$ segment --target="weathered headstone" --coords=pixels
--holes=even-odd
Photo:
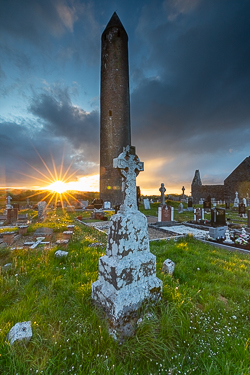
[[[106,255],[99,259],[99,277],[97,281],[92,284],[92,299],[103,308],[108,318],[111,326],[123,336],[128,336],[132,334],[133,330],[133,322],[131,319],[136,316],[137,309],[141,306],[144,301],[155,300],[160,298],[162,287],[162,282],[156,276],[156,259],[154,255],[150,253],[149,242],[147,228],[147,218],[137,209],[136,190],[136,177],[143,168],[143,164],[135,153],[135,147],[127,146],[119,156],[114,161],[114,167],[118,168],[124,179],[124,202],[117,214],[113,215],[110,222],[106,252]]]
[[[161,183],[161,188],[160,186],[159,190],[161,193],[161,199],[160,203],[161,205],[165,205],[165,196],[166,188],[164,187],[164,183]]]
[[[38,202],[38,219],[43,219],[46,213],[46,211],[47,203],[45,201],[42,201]]]
[[[7,196],[6,199],[7,200],[6,209],[12,209],[13,208],[10,201],[12,200],[12,197],[11,196]]]
[[[150,203],[148,198],[147,198],[143,200],[144,205],[144,209],[146,210],[148,210],[152,207],[150,207]]]
[[[35,238],[43,236],[44,237],[47,239],[51,239],[53,234],[53,229],[48,227],[40,227],[42,228],[37,228],[34,233],[33,237]]]
[[[239,205],[239,203],[238,192],[235,193],[234,206],[232,207],[238,207]]]
[[[20,322],[15,324],[10,330],[7,336],[7,341],[9,341],[11,345],[16,341],[25,340],[26,342],[30,340],[32,336],[32,334],[31,321],[27,321],[25,322]]]
[[[68,252],[66,251],[61,250],[57,250],[54,254],[54,256],[59,258],[63,257],[67,257],[68,256]]]
[[[183,203],[180,203],[178,207],[178,213],[182,213],[183,211]]]
[[[81,203],[84,208],[88,206],[89,203],[88,200],[82,200]]]
[[[163,263],[162,270],[162,272],[172,275],[174,271],[175,267],[175,263],[171,260],[170,259],[166,259]]]

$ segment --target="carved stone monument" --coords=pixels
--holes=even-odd
[[[5,199],[7,200],[6,209],[11,209],[14,207],[12,206],[10,200],[11,202],[12,198],[13,197],[9,196]]]
[[[150,253],[149,242],[147,228],[147,218],[137,209],[136,188],[136,176],[144,169],[143,164],[135,153],[135,147],[127,146],[119,156],[113,162],[114,167],[118,169],[123,177],[124,195],[124,203],[118,212],[111,217],[106,251],[106,255],[102,256],[99,260],[99,277],[97,281],[92,284],[92,298],[97,304],[103,308],[109,320],[109,326],[111,327],[122,336],[130,336],[133,332],[133,319],[136,315],[136,312],[143,302],[158,300],[160,298],[162,289],[162,281],[156,277],[156,257]]]
[[[46,211],[47,203],[45,201],[42,201],[38,202],[38,219],[43,219],[46,213]]]
[[[161,193],[161,200],[160,205],[163,205],[161,206],[165,205],[165,196],[166,188],[164,187],[164,183],[161,183],[161,188],[160,186],[159,190]]]

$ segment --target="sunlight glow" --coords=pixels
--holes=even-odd
[[[59,194],[61,194],[67,191],[68,189],[68,187],[66,183],[60,180],[57,180],[51,184],[47,187],[47,189],[55,192]]]

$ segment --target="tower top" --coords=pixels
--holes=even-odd
[[[105,33],[108,29],[116,27],[124,30],[126,34],[127,34],[125,29],[118,16],[116,12],[114,12],[107,25],[103,33]]]

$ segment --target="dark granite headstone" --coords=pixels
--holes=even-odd
[[[211,225],[215,227],[218,226],[224,226],[226,225],[225,218],[225,208],[215,207],[211,209]]]
[[[95,199],[92,201],[92,205],[94,205],[94,208],[99,209],[103,208],[103,203],[104,203],[103,199]]]
[[[239,206],[239,212],[240,216],[241,214],[245,214],[246,212],[245,205],[242,203],[240,203]]]
[[[229,202],[225,202],[225,207],[226,209],[230,209],[230,203]]]
[[[193,207],[193,203],[192,198],[188,198],[188,207]]]
[[[211,209],[211,199],[210,201],[206,200],[204,201],[203,202],[203,208],[206,210]]]

